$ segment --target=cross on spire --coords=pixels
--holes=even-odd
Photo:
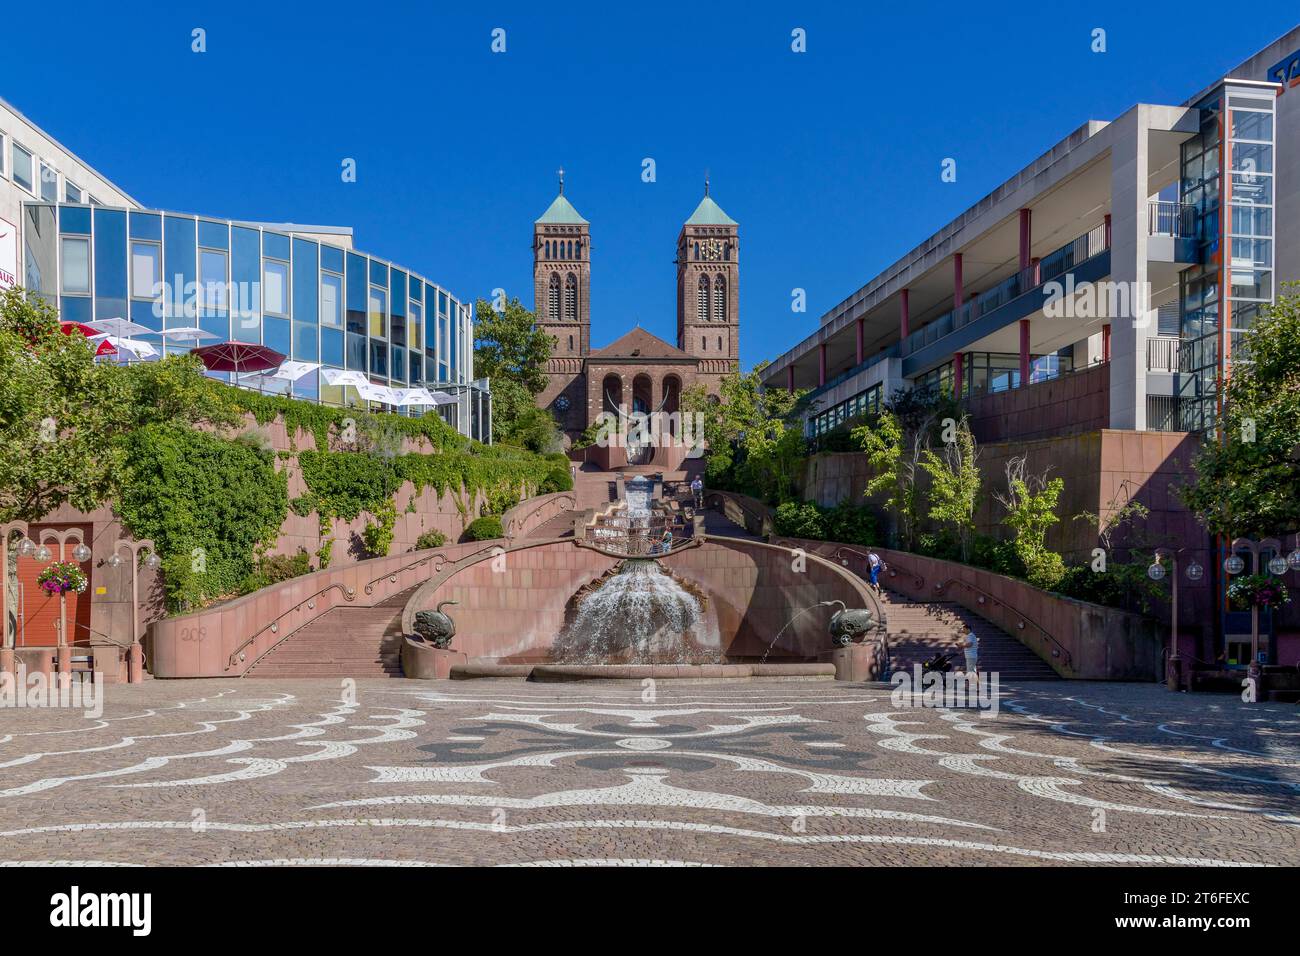
[[[706,169],[705,178],[705,196],[709,196],[709,185],[710,187],[709,173],[708,169]]]
[[[564,191],[564,171],[563,167],[560,167],[557,172],[558,172],[559,182],[559,193],[562,195]]]

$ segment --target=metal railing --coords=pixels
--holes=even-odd
[[[1148,236],[1165,236],[1177,238],[1194,238],[1196,233],[1195,207],[1189,204],[1167,201],[1149,201],[1148,206]]]
[[[1179,372],[1180,338],[1168,336],[1156,336],[1147,339],[1147,370],[1159,372]]]

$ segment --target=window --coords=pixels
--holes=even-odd
[[[12,144],[12,176],[14,183],[34,195],[33,184],[33,161],[32,154],[14,140]]]
[[[713,308],[712,320],[719,322],[726,322],[726,283],[724,277],[720,275],[714,281]]]
[[[564,318],[568,321],[576,321],[576,280],[574,275],[570,273],[566,278],[564,300]]]
[[[84,201],[84,194],[80,187],[69,180],[65,179],[64,186],[64,194],[65,202],[82,204]]]
[[[199,281],[202,291],[202,307],[205,315],[224,314],[227,308],[227,254],[222,251],[210,249],[201,249],[199,253]]]
[[[556,321],[560,319],[560,282],[558,274],[554,274],[550,277],[548,292],[548,316],[552,321]]]
[[[422,319],[422,304],[413,297],[409,303],[409,346],[413,351],[421,349],[423,344]],[[413,280],[411,286],[412,292],[423,288],[419,281]],[[415,367],[414,355],[412,361],[412,367]],[[412,381],[417,380],[413,374]]]
[[[58,202],[58,172],[43,162],[39,164],[40,174],[40,195],[43,200],[51,202]]]
[[[134,240],[131,243],[131,294],[134,299],[153,299],[156,294],[156,288],[160,284],[161,268],[161,247],[157,243]]]
[[[0,176],[4,175],[5,165],[5,160],[4,158],[5,154],[4,149],[6,137],[3,133],[0,133]]]
[[[287,262],[265,258],[263,265],[263,302],[264,312],[269,315],[287,316],[289,312],[288,293],[289,268]]]
[[[342,327],[343,317],[343,276],[323,271],[321,277],[320,308],[320,321],[323,326],[336,327]]]
[[[697,295],[697,319],[700,321],[706,321],[709,316],[709,281],[707,277],[701,276],[699,280]]]
[[[90,243],[88,239],[82,238],[63,237],[61,241],[62,253],[62,282],[61,289],[63,293],[78,294],[90,294]]]
[[[369,316],[369,335],[373,338],[384,338],[387,333],[387,290],[375,287],[370,287],[368,308]],[[372,361],[372,374],[375,370]]]

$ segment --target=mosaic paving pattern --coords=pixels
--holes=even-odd
[[[1293,705],[1244,705],[1231,696],[1174,695],[1154,686],[1078,683],[1002,686],[1001,713],[991,720],[966,710],[897,709],[884,689],[834,683],[762,682],[658,685],[651,701],[639,685],[532,685],[516,681],[444,682],[359,680],[352,703],[336,680],[162,682],[110,687],[102,719],[56,710],[0,710],[0,862],[222,865],[731,865],[1300,864],[1300,713]]]

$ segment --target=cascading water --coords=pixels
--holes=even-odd
[[[556,662],[580,664],[713,663],[722,662],[720,639],[698,600],[652,560],[630,559],[620,564],[618,572],[581,600],[575,617],[553,644],[552,657]]]

